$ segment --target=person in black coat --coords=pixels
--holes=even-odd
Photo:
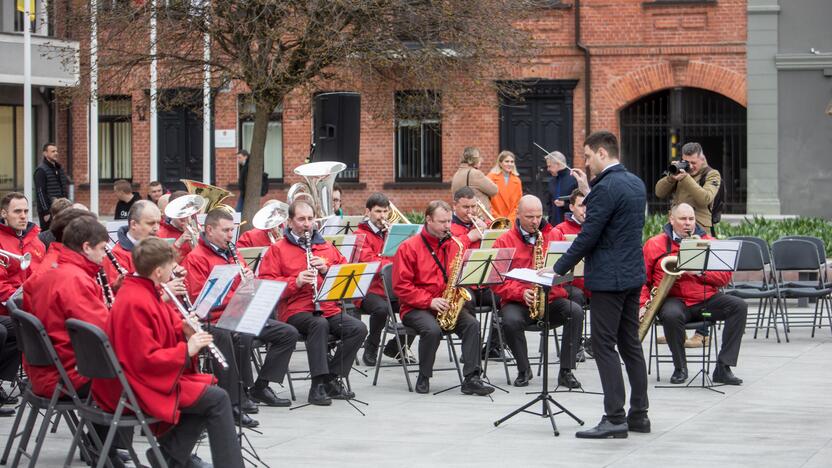
[[[548,221],[553,227],[564,221],[564,215],[569,212],[569,204],[568,199],[562,201],[561,198],[570,196],[573,190],[577,188],[578,184],[566,162],[565,156],[557,150],[545,156],[548,171],[553,177],[548,180],[548,192],[549,196],[548,209]]]
[[[591,307],[592,345],[604,393],[605,414],[597,427],[576,433],[577,438],[624,438],[631,432],[650,432],[650,422],[647,416],[648,407],[646,366],[638,333],[639,295],[646,278],[641,242],[645,216],[646,194],[644,183],[620,164],[617,138],[611,133],[602,131],[591,134],[584,143],[584,153],[591,172],[598,175],[588,185],[586,174],[578,169],[572,169],[581,191],[588,194],[583,202],[587,208],[585,220],[581,231],[567,252],[554,265],[555,274],[564,275],[583,258],[585,262],[585,286],[592,294]],[[624,412],[625,391],[619,356],[624,362],[630,382],[631,391],[629,415]]]
[[[40,165],[36,169],[34,173],[34,180],[36,195],[36,203],[40,224],[41,230],[47,230],[51,221],[50,209],[55,198],[68,198],[70,181],[61,165],[58,161],[58,151],[57,146],[53,143],[46,143],[43,147],[43,159]]]

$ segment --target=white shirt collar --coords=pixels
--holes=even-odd
[[[620,165],[620,162],[615,162],[608,165],[601,171],[602,173],[608,170],[608,169],[617,165]]]

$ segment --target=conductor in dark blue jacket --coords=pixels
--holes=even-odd
[[[626,438],[629,432],[650,432],[650,422],[647,416],[648,405],[646,368],[641,343],[638,338],[640,290],[645,281],[645,270],[641,243],[646,201],[645,187],[642,181],[620,164],[618,143],[614,134],[600,130],[590,135],[584,143],[584,153],[591,172],[598,175],[588,185],[586,174],[577,169],[573,170],[580,189],[585,193],[586,217],[581,231],[566,254],[553,266],[556,274],[564,275],[583,258],[585,262],[585,286],[592,294],[591,305],[592,345],[604,393],[605,416],[595,428],[575,433],[577,438]],[[625,389],[618,353],[626,366],[631,388],[629,415],[624,411]]]

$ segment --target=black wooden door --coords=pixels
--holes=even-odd
[[[169,106],[163,106],[158,113],[158,169],[159,179],[165,187],[171,190],[184,190],[184,186],[179,179],[187,179],[202,180],[203,139],[202,141],[203,122],[202,117],[195,112],[197,103],[193,102],[180,103],[181,99],[177,99],[177,105]]]
[[[548,197],[547,186],[550,176],[546,169],[545,154],[535,143],[549,151],[560,151],[565,155],[570,166],[573,158],[572,129],[573,114],[572,92],[578,81],[570,80],[542,80],[522,83],[526,91],[521,99],[503,99],[500,110],[500,150],[511,150],[516,156],[516,166],[523,184],[524,193],[538,196],[545,204]]]

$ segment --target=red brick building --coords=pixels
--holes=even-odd
[[[534,194],[544,190],[547,178],[543,154],[532,143],[565,153],[579,167],[583,166],[581,145],[587,131],[609,129],[622,137],[624,163],[643,177],[649,189],[668,162],[674,142],[701,139],[712,164],[723,172],[733,188],[727,199],[729,211],[745,210],[746,0],[584,0],[577,9],[573,0],[563,0],[542,9],[523,25],[542,46],[538,55],[524,58],[504,80],[523,80],[530,90],[523,102],[502,102],[492,90],[473,91],[434,119],[415,121],[373,118],[366,106],[359,106],[358,153],[345,162],[355,165],[341,184],[345,189],[345,206],[348,212],[359,213],[368,194],[384,190],[401,210],[421,209],[432,198],[450,199],[449,183],[465,146],[478,146],[485,158],[484,169],[491,167],[500,149],[514,150],[525,187]],[[103,96],[99,114],[101,214],[111,214],[115,201],[108,181],[126,177],[144,194],[150,179],[150,119],[146,91],[120,96]],[[267,146],[266,169],[272,179],[268,198],[285,199],[287,187],[298,180],[291,171],[308,156],[315,117],[313,96],[293,95],[274,115]],[[201,178],[201,117],[185,109],[162,112],[158,115],[158,179],[166,183],[183,178]],[[212,180],[216,185],[236,189],[237,171],[234,156],[236,149],[247,146],[246,138],[251,126],[238,88],[218,90],[213,99],[213,131],[224,131],[229,141],[213,140]],[[87,105],[80,103],[71,109],[71,123],[56,121],[56,135],[63,158],[69,156],[78,201],[89,200],[86,115]],[[579,11],[582,50],[576,44],[576,15]],[[347,101],[331,104],[341,109],[352,109]],[[396,93],[383,98],[395,107]],[[327,126],[314,124],[321,137]],[[341,122],[342,129],[356,126],[354,122]],[[334,91],[363,92],[359,89],[328,89]],[[60,121],[70,113],[57,112]],[[587,99],[591,115],[587,123]]]

